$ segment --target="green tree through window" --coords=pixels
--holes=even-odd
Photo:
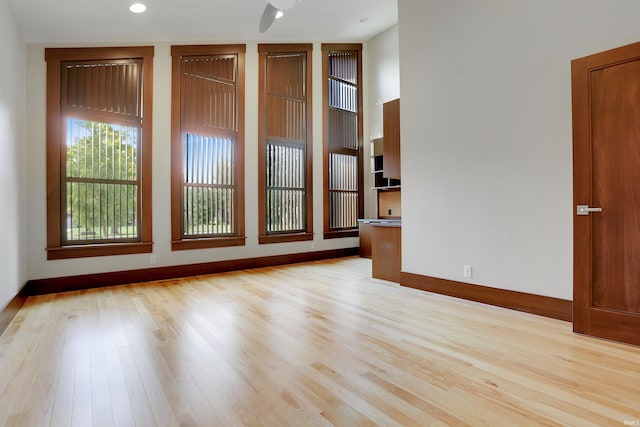
[[[66,242],[76,242],[102,240],[125,240],[138,238],[138,194],[139,188],[137,180],[138,168],[138,129],[134,127],[68,118],[66,122],[66,132],[67,138],[65,186],[67,206],[66,233]]]
[[[234,203],[235,190],[233,170],[233,161],[234,143],[233,139],[186,134],[184,145],[184,202],[184,233],[185,237],[206,236],[232,236],[234,231]]]

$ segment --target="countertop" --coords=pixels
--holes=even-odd
[[[359,224],[360,223],[371,224],[375,226],[393,226],[400,227],[402,222],[401,219],[368,219],[364,218],[366,219],[358,219]]]

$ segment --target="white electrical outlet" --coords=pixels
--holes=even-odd
[[[157,263],[157,255],[155,254],[151,254],[150,257],[150,264],[153,265]]]
[[[470,265],[464,265],[463,272],[464,277],[469,278],[473,277],[472,276],[472,266]]]

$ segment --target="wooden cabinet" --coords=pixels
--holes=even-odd
[[[396,99],[383,104],[383,164],[383,177],[393,179],[401,179],[400,139],[400,100]]]
[[[401,225],[395,225],[373,224],[372,242],[372,277],[399,283],[400,282],[401,262]]]
[[[359,220],[359,253],[360,257],[367,258],[371,258],[372,232],[372,227],[371,223],[365,220]]]

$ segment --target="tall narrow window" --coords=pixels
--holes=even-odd
[[[312,44],[295,44],[293,45],[259,45],[260,76],[259,81],[259,175],[260,179],[259,216],[259,243],[270,243],[307,240],[313,240],[312,225],[312,205],[311,82],[311,60]]]
[[[323,44],[323,54],[324,166],[324,238],[331,238],[357,236],[357,219],[364,215],[362,134],[363,130],[362,119],[362,59],[362,48],[361,44],[347,45],[339,45]]]
[[[244,245],[244,65],[245,45],[221,45],[217,46],[173,46],[172,108],[172,250]]]
[[[54,259],[151,252],[151,108],[153,47],[134,47],[128,48],[46,49],[47,77],[47,258]]]

